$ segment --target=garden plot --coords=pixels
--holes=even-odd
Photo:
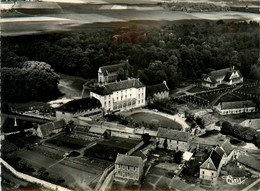
[[[111,139],[105,140],[104,140],[100,142],[94,146],[86,150],[84,154],[85,157],[90,157],[112,161],[114,162],[118,153],[124,154],[137,145],[140,141],[135,140],[131,140],[122,138],[118,138],[112,137]]]
[[[90,143],[92,142],[85,140],[72,137],[63,134],[47,140],[45,143],[49,144],[55,147],[57,147],[65,151],[69,151],[82,149],[82,148],[86,146]]]

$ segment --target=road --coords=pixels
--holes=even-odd
[[[112,185],[113,178],[114,176],[115,170],[114,170],[110,172],[108,176],[107,176],[100,189],[98,190],[101,191],[106,191],[110,190],[110,189]]]

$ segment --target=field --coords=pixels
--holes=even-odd
[[[172,129],[181,129],[182,127],[179,123],[175,122],[175,121],[157,114],[142,112],[138,112],[140,113],[135,113],[130,116],[131,117],[132,117],[134,121],[141,123],[143,122],[156,125],[156,128],[160,127],[168,128],[168,127]],[[156,130],[158,129],[154,129]]]
[[[214,101],[216,98],[222,94],[224,93],[222,92],[218,92],[216,93],[212,93],[205,95],[199,96],[209,101],[210,102]]]
[[[126,153],[132,148],[140,142],[141,141],[136,141],[127,139],[119,138],[112,137],[111,139],[100,142],[94,146],[86,150],[84,154],[85,157],[91,157],[106,160],[113,162],[114,162],[118,153],[124,154]]]
[[[81,149],[90,143],[90,141],[74,138],[63,134],[50,139],[45,142],[52,145],[54,145],[63,149],[66,151],[76,150]]]

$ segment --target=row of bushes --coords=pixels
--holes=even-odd
[[[237,138],[246,142],[250,142],[255,144],[259,149],[260,147],[260,132],[259,132],[254,129],[250,127],[244,127],[238,124],[235,124],[233,125],[227,121],[224,121],[222,124],[221,133],[228,135],[231,135]]]

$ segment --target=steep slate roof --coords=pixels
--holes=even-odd
[[[217,170],[219,167],[222,157],[214,150],[212,150],[209,157],[200,167],[201,168],[211,170]]]
[[[65,104],[55,109],[59,111],[71,112],[71,113],[83,111],[89,109],[100,107],[101,107],[101,105],[100,101],[95,98],[91,98],[87,97],[89,98],[78,99],[68,102]]]
[[[166,83],[163,82],[163,83],[153,85],[149,86],[146,87],[146,96],[152,96],[156,93],[160,92],[169,91],[169,89],[166,84]]]
[[[122,64],[117,64],[104,66],[100,67],[101,70],[104,75],[107,75],[109,73],[117,72],[120,68],[124,68],[126,64],[127,63],[120,63]]]
[[[242,163],[240,164],[244,164],[244,165],[256,170],[260,171],[260,161],[258,160],[254,157],[250,155],[242,153],[240,153],[237,158],[238,162]]]
[[[44,137],[48,136],[55,130],[63,128],[66,124],[64,120],[65,119],[61,119],[61,120],[53,122],[46,123],[38,126],[38,127],[40,130],[43,136]]]
[[[118,91],[131,88],[138,88],[145,87],[143,83],[138,79],[133,78],[131,79],[125,80],[111,83],[107,84],[104,85],[97,88],[98,89],[93,90],[93,92],[98,94],[101,95],[106,95],[111,94],[115,91]]]
[[[190,136],[191,135],[187,132],[180,131],[174,130],[170,130],[163,128],[159,128],[157,132],[157,137],[165,138],[173,140],[183,141],[187,142]]]
[[[217,83],[216,79],[210,76],[205,74],[204,76],[203,74],[203,81],[205,81],[205,82],[214,84]],[[210,78],[211,82],[205,80],[206,78]]]
[[[235,70],[231,67],[229,68],[221,69],[219,70],[215,70],[210,72],[210,76],[214,78],[218,78],[226,76],[227,73],[230,72],[234,71]]]
[[[115,163],[116,164],[126,165],[135,167],[139,167],[143,162],[142,158],[138,156],[131,156],[118,153],[117,156]]]
[[[147,157],[142,151],[138,151],[134,153],[133,156],[141,157],[144,161],[145,159],[146,161]]]
[[[226,140],[221,146],[226,154],[228,156],[233,150],[233,148],[229,140]]]
[[[247,101],[240,101],[226,102],[222,102],[221,105],[221,109],[234,109],[248,107],[255,107],[256,105],[253,101],[249,100],[245,100]]]
[[[215,151],[219,154],[219,156],[223,157],[224,153],[225,154],[224,150],[220,147],[216,147]]]

